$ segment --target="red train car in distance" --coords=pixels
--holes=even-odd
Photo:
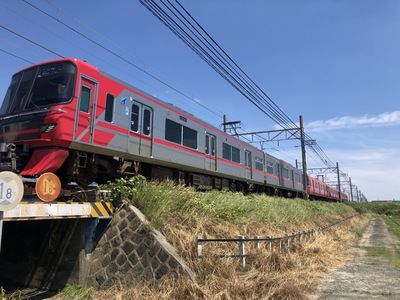
[[[318,179],[308,176],[308,189],[307,191],[310,198],[310,199],[315,200],[341,201],[343,202],[348,201],[348,196],[344,192],[340,192],[341,194],[339,198],[339,190],[329,185]]]

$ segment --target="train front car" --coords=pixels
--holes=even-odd
[[[69,155],[68,148],[71,142],[74,119],[74,110],[69,107],[76,96],[76,90],[77,66],[70,60],[60,60],[36,65],[18,72],[13,76],[0,110],[0,171],[11,171],[27,177],[35,177],[46,172],[56,172],[62,165]]]

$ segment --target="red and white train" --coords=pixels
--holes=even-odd
[[[225,133],[196,117],[170,104],[164,102],[107,74],[85,62],[75,59],[60,59],[35,65],[18,72],[13,76],[0,110],[0,171],[12,171],[24,178],[36,178],[45,172],[54,172],[63,183],[74,182],[85,187],[95,181],[99,183],[126,175],[140,174],[153,179],[171,178],[204,189],[219,189],[262,192],[289,197],[304,197],[302,172],[293,166]],[[308,194],[312,199],[339,200],[339,191],[308,175]],[[347,196],[342,193],[340,198],[346,202]]]

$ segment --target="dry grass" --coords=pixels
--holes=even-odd
[[[356,213],[350,206],[341,204],[278,198],[271,197],[222,192],[196,193],[192,189],[167,183],[149,185],[146,181],[136,178],[129,182],[133,189],[126,191],[127,183],[122,181],[115,190],[133,199],[133,204],[142,209],[153,225],[163,233],[167,239],[177,250],[197,276],[197,282],[193,283],[184,277],[170,277],[153,286],[138,286],[131,289],[114,289],[96,293],[94,299],[147,299],[151,300],[178,299],[213,299],[218,300],[241,299],[305,299],[315,286],[324,276],[326,272],[346,262],[348,252],[367,222],[366,217],[357,217],[319,233],[305,242],[292,244],[291,252],[277,253],[278,247],[274,246],[271,253],[265,244],[256,250],[251,244],[246,244],[246,251],[249,255],[244,269],[239,259],[229,258],[216,258],[220,254],[238,254],[238,244],[203,244],[203,257],[200,261],[197,256],[197,237],[210,238],[236,238],[240,235],[251,237],[281,236],[286,233],[299,232],[315,228]]]
[[[196,213],[177,216],[170,215],[165,223],[169,225],[163,231],[170,241],[178,250],[192,269],[197,273],[198,280],[196,284],[183,277],[176,278],[172,277],[165,279],[155,286],[142,286],[129,289],[120,290],[116,288],[110,290],[97,293],[94,299],[147,299],[151,300],[176,299],[213,299],[218,300],[241,299],[305,299],[315,286],[324,276],[327,271],[339,266],[346,262],[348,250],[353,244],[357,237],[355,228],[359,228],[361,224],[366,223],[366,218],[362,217],[353,219],[316,235],[306,242],[293,244],[290,253],[278,253],[277,251],[269,252],[264,245],[257,250],[246,244],[246,250],[250,255],[246,261],[246,269],[242,267],[239,259],[226,259],[216,258],[217,254],[237,253],[237,245],[231,246],[224,244],[206,244],[203,250],[204,256],[200,261],[197,257],[196,239],[198,234],[208,237],[218,237],[225,238],[240,235],[279,236],[283,231],[256,221],[240,225],[227,222],[216,223],[209,219]],[[290,233],[297,230],[288,223],[285,227]],[[303,225],[313,229],[316,224],[311,221]]]

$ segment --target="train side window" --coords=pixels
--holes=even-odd
[[[114,110],[114,106],[115,98],[113,95],[109,94],[107,94],[106,99],[105,116],[105,121],[110,122],[110,123],[113,122]]]
[[[86,113],[89,113],[90,101],[90,97],[91,91],[90,87],[84,86],[82,86],[81,94],[80,107],[80,111],[82,111]]]
[[[223,143],[223,158],[237,163],[240,163],[240,149],[237,148],[229,145],[225,143]]]
[[[273,163],[268,161],[267,162],[267,173],[272,174],[274,174],[274,170]]]
[[[245,166],[249,168],[252,168],[252,154],[251,152],[246,150],[245,153]]]
[[[230,161],[232,160],[231,146],[225,143],[223,143],[223,149],[222,147],[223,153],[223,158]]]
[[[194,130],[185,126],[183,126],[183,145],[189,147],[193,149],[197,149],[197,131]]]
[[[143,124],[142,133],[145,135],[149,136],[151,131],[151,111],[148,109],[144,109],[143,116]]]
[[[256,170],[263,171],[263,159],[259,157],[255,156],[255,166]]]
[[[215,136],[211,135],[210,133],[206,133],[205,138],[205,153],[210,155],[214,157],[215,157],[216,153],[216,140]]]
[[[211,136],[211,154],[212,156],[216,156],[216,148],[215,150],[216,142],[216,138],[213,136]]]
[[[209,154],[210,152],[209,145],[210,147],[210,136],[207,134],[205,137],[205,154]]]
[[[139,106],[135,104],[132,104],[131,111],[131,131],[138,132],[139,128]]]
[[[166,140],[195,149],[197,149],[197,131],[187,127],[168,119],[166,119],[166,123],[165,138]]]
[[[240,163],[240,150],[238,148],[232,147],[232,161],[238,163]]]
[[[165,139],[169,141],[177,144],[181,144],[182,136],[182,134],[181,125],[175,122],[168,119],[166,119],[166,126],[165,135]]]
[[[285,178],[289,179],[289,170],[288,169],[283,167],[282,170],[282,177]]]
[[[301,183],[301,178],[300,174],[296,173],[295,174],[295,181],[299,183]]]

